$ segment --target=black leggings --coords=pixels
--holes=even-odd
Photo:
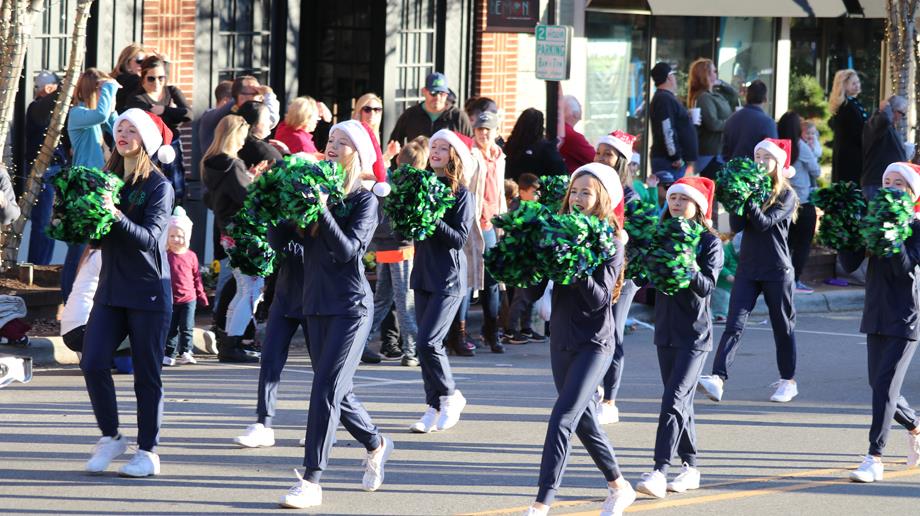
[[[799,205],[796,221],[790,227],[788,241],[791,253],[791,259],[795,274],[795,281],[798,282],[807,263],[815,231],[817,218],[815,205],[808,203]]]

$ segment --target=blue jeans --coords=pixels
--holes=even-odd
[[[499,285],[489,272],[485,269],[484,284],[484,288],[481,295],[481,300],[484,317],[484,325],[487,320],[495,321],[498,316],[500,301],[499,294]],[[459,311],[459,321],[465,321],[466,320],[474,289],[470,289],[467,296],[463,298]],[[497,237],[494,228],[483,232],[484,248],[484,252],[494,247],[497,243]]]
[[[193,349],[193,331],[195,323],[196,300],[185,303],[174,303],[170,327],[166,344],[165,355],[171,358],[173,358],[186,352],[192,353]]]
[[[43,185],[31,215],[31,226],[28,255],[28,262],[37,265],[49,265],[52,259],[55,244],[55,240],[46,235],[46,230],[51,219],[54,196],[54,188],[50,181],[61,169],[61,165],[50,165],[43,177]]]
[[[415,315],[414,292],[409,289],[409,280],[411,275],[413,260],[406,260],[398,263],[379,263],[377,269],[377,280],[374,295],[374,312],[371,330],[368,336],[368,343],[371,336],[379,331],[384,320],[395,302],[397,318],[403,344],[402,352],[407,356],[415,356],[415,343],[418,330]]]

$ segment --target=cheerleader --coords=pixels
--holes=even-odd
[[[794,274],[788,242],[789,227],[795,218],[798,200],[788,181],[796,172],[790,165],[791,141],[767,138],[755,146],[755,160],[764,167],[772,180],[772,190],[764,205],[757,205],[750,199],[745,203],[743,216],[730,215],[732,233],[743,232],[740,256],[731,293],[727,321],[714,361],[711,376],[701,376],[699,383],[700,390],[713,401],[721,401],[724,390],[724,383],[739,347],[745,324],[759,296],[763,294],[770,316],[776,349],[776,356],[780,377],[773,385],[775,391],[770,400],[776,402],[790,402],[798,393],[795,377],[796,361],[796,345],[794,331],[796,314],[793,302]]]
[[[615,170],[599,163],[590,163],[574,171],[562,208],[562,212],[579,211],[609,221],[620,234],[616,242],[616,254],[596,269],[591,276],[565,285],[556,285],[553,291],[550,346],[552,374],[559,396],[550,415],[540,470],[539,487],[535,503],[526,511],[525,516],[547,515],[560,484],[570,451],[572,434],[576,433],[608,483],[608,494],[600,514],[604,516],[620,515],[635,499],[636,493],[620,472],[611,444],[594,417],[597,407],[592,396],[609,367],[615,343],[615,324],[612,307],[620,293],[624,268],[624,248],[626,236],[623,230],[623,190]]]
[[[626,322],[631,304],[639,288],[632,279],[624,278],[620,296],[614,305],[615,344],[612,362],[604,376],[601,388],[601,402],[597,415],[599,423],[603,425],[619,422],[619,412],[615,403],[624,368],[624,339]],[[631,186],[632,182],[629,166],[636,137],[618,130],[599,139],[594,161],[612,167],[617,173],[624,191],[624,204],[639,198]]]
[[[664,386],[654,451],[654,471],[643,475],[636,487],[637,491],[662,499],[667,491],[680,492],[699,488],[700,474],[696,466],[696,438],[693,405],[695,388],[712,345],[712,319],[710,311],[710,299],[723,263],[722,243],[711,226],[712,204],[715,186],[712,180],[699,177],[685,177],[676,181],[667,191],[668,209],[661,218],[681,217],[697,222],[706,228],[701,237],[696,259],[697,270],[693,273],[689,287],[671,295],[659,293],[655,302],[656,323],[654,340],[656,345],[660,372]],[[670,483],[666,480],[671,458],[679,455],[683,465],[681,471]]]
[[[466,186],[465,174],[469,174],[475,165],[471,151],[472,139],[445,128],[435,133],[429,141],[429,164],[441,181],[448,185],[457,201],[437,223],[434,235],[417,243],[410,283],[414,293],[416,318],[418,326],[417,348],[423,377],[427,408],[421,418],[409,428],[414,433],[427,433],[433,430],[446,430],[456,425],[467,402],[455,385],[443,342],[464,296],[467,296],[467,262],[464,247],[474,222],[474,202]]]
[[[376,491],[383,484],[385,464],[394,448],[393,440],[383,436],[353,392],[353,379],[371,327],[373,312],[373,295],[365,275],[362,259],[376,227],[378,203],[375,194],[382,197],[388,193],[381,151],[370,127],[353,119],[332,126],[325,154],[327,158],[341,165],[345,171],[345,201],[327,206],[328,193],[320,192],[322,210],[318,221],[307,229],[304,238],[303,312],[306,317],[309,350],[313,375],[305,443],[304,474],[295,471],[299,480],[282,498],[280,505],[298,509],[322,504],[321,474],[326,469],[338,422],[367,449],[362,487],[367,491]],[[363,187],[360,180],[362,172],[375,172],[376,181],[372,193]]]
[[[920,465],[920,419],[900,392],[907,371],[920,339],[918,296],[917,268],[920,263],[920,221],[915,217],[910,223],[912,233],[902,246],[900,252],[889,257],[870,255],[867,269],[865,302],[860,331],[867,334],[868,374],[872,395],[872,419],[870,428],[868,453],[859,467],[850,473],[851,481],[867,483],[882,480],[884,471],[882,454],[886,445],[892,418],[907,430],[908,452],[907,467],[911,468]],[[906,191],[915,204],[920,200],[920,166],[910,163],[899,162],[889,165],[883,175],[883,187]],[[842,262],[849,271],[855,270],[865,258],[865,252],[841,254]]]
[[[155,154],[161,162],[170,162],[174,157],[171,132],[156,115],[137,109],[129,109],[116,119],[114,136],[116,151],[105,166],[106,170],[122,177],[126,183],[120,193],[120,201],[117,206],[110,195],[104,196],[104,207],[116,217],[110,231],[99,242],[102,257],[98,285],[85,333],[81,368],[97,422],[102,434],[84,468],[91,473],[103,473],[112,461],[127,450],[128,439],[120,433],[116,394],[111,372],[113,353],[126,336],[130,338],[135,390],[137,401],[138,448],[131,460],[119,469],[120,476],[143,477],[160,474],[160,462],[155,450],[158,440],[163,408],[163,389],[160,375],[172,309],[172,292],[167,255],[167,228],[174,201],[173,188],[152,162],[150,157]]]

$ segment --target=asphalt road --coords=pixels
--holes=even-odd
[[[302,453],[296,441],[303,436],[311,374],[302,346],[294,350],[281,389],[275,448],[250,450],[235,448],[231,439],[254,420],[257,367],[226,365],[206,356],[198,365],[165,370],[166,408],[160,448],[162,475],[147,480],[121,479],[115,473],[122,458],[103,476],[87,476],[81,469],[98,435],[80,372],[75,366],[38,370],[31,384],[16,384],[0,391],[0,514],[224,514],[277,512],[277,500],[295,480],[292,469],[301,465]],[[798,333],[800,397],[788,405],[769,403],[770,384],[777,379],[771,331],[757,316],[745,337],[722,403],[699,399],[696,405],[703,490],[658,500],[641,497],[629,511],[665,515],[916,514],[920,495],[920,469],[905,470],[906,440],[904,429],[893,428],[887,453],[885,482],[860,486],[846,481],[848,469],[856,466],[867,449],[870,392],[866,383],[864,338],[858,334],[858,313],[822,316],[800,316]],[[355,389],[378,425],[397,442],[382,490],[372,494],[360,490],[363,449],[341,428],[329,468],[323,478],[324,506],[308,513],[380,515],[519,514],[534,495],[547,416],[555,398],[548,367],[548,349],[545,343],[511,347],[504,356],[484,352],[473,358],[452,358],[455,376],[469,403],[460,425],[447,432],[419,436],[406,431],[424,409],[420,371],[394,362],[359,368]],[[634,483],[650,468],[661,388],[650,330],[640,330],[627,337],[627,367],[620,397],[621,422],[606,427],[627,478]],[[577,442],[553,514],[597,514],[604,492],[602,478]],[[136,436],[131,377],[116,376],[125,435]],[[902,392],[920,406],[920,366],[916,364]]]

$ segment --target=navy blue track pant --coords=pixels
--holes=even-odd
[[[597,406],[593,399],[596,388],[610,364],[612,354],[593,349],[575,351],[559,351],[552,349],[551,354],[551,366],[558,397],[549,419],[540,470],[539,487],[536,502],[552,505],[571,451],[572,433],[576,433],[595,464],[608,482],[615,480],[621,475],[612,447],[605,432],[601,430],[595,418]]]
[[[869,454],[882,456],[890,429],[892,418],[909,431],[914,430],[920,423],[920,419],[900,392],[904,379],[919,342],[900,338],[869,334],[867,338],[868,369],[869,383],[873,391],[872,402],[872,420],[869,435]]]
[[[308,333],[306,323],[303,319],[286,317],[282,303],[273,303],[270,308],[264,341],[262,345],[257,408],[258,422],[269,428],[274,417],[277,400],[277,393],[280,382],[281,374],[287,360],[291,341],[298,327],[302,327],[306,339]]]
[[[303,479],[318,484],[323,470],[326,469],[335,431],[340,421],[348,432],[370,452],[379,448],[381,441],[379,430],[353,392],[353,378],[358,366],[372,322],[370,315],[307,316],[308,346],[310,350],[312,368],[314,372],[307,423],[304,466],[306,470]]]
[[[732,288],[726,325],[713,363],[712,374],[720,376],[724,379],[728,379],[728,371],[740,346],[740,341],[748,318],[756,303],[757,298],[763,293],[770,317],[776,349],[776,359],[781,379],[789,380],[794,379],[796,366],[796,345],[794,333],[796,315],[793,300],[793,281],[791,273],[784,281],[759,281],[737,276]]]
[[[657,352],[660,371],[664,387],[659,417],[654,455],[655,469],[666,474],[672,457],[676,455],[691,467],[695,467],[697,451],[693,403],[697,384],[705,363],[708,352],[684,348],[658,347]]]
[[[423,379],[427,405],[440,411],[440,397],[453,395],[455,388],[450,366],[443,343],[460,305],[463,297],[438,294],[414,289],[416,319],[418,326],[418,333],[416,345]]]
[[[137,421],[138,427],[137,442],[140,449],[151,452],[157,444],[163,409],[163,389],[160,375],[171,315],[170,311],[148,311],[109,306],[97,303],[93,306],[86,329],[80,365],[98,425],[103,435],[113,437],[118,434],[119,422],[115,388],[111,371],[114,351],[126,336],[130,338],[134,380],[134,388],[137,400]]]
[[[623,282],[620,296],[614,306],[615,336],[615,346],[612,363],[603,377],[604,401],[615,401],[620,387],[624,369],[625,355],[624,349],[625,327],[630,307],[635,296],[639,289],[632,280],[627,279]]]

